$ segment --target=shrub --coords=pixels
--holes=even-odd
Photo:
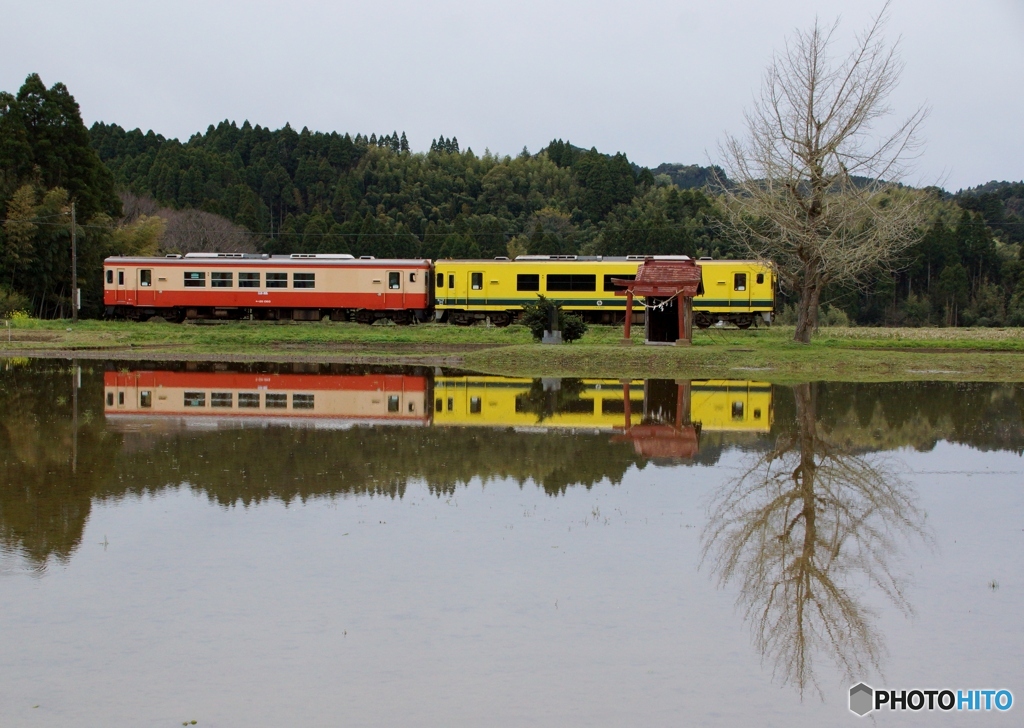
[[[924,297],[920,297],[911,293],[901,305],[897,317],[898,321],[903,325],[916,327],[926,325],[929,323],[931,315],[931,304],[928,298]]]
[[[1014,326],[1024,326],[1024,277],[1022,277],[1011,299],[1007,313],[1007,323]]]
[[[23,295],[0,286],[0,318],[24,318],[28,316],[26,312],[29,307],[29,300]]]
[[[840,326],[845,327],[850,326],[850,319],[844,310],[836,306],[826,305],[818,308],[818,327]],[[797,309],[794,305],[784,304],[781,310],[777,312],[774,321],[780,325],[795,325],[797,317]]]
[[[524,305],[520,321],[524,325],[529,328],[535,340],[542,340],[544,332],[548,329],[552,308],[556,311],[557,318],[564,342],[572,342],[582,337],[587,332],[587,326],[580,316],[564,312],[561,307],[552,302],[542,295],[539,294],[537,303]]]

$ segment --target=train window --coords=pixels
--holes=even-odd
[[[184,287],[205,287],[205,272],[191,271],[186,271],[184,274]]]
[[[106,398],[106,403],[108,407],[112,407],[114,404],[114,396],[113,392],[108,392]]]
[[[444,288],[444,273],[436,273],[436,288]]]
[[[753,411],[753,417],[758,420],[761,419],[762,413],[761,409],[756,407]]]
[[[392,290],[396,290],[401,288],[401,276],[400,272],[388,272],[388,287]]]
[[[112,285],[113,283],[113,270],[108,269],[106,272],[106,283]]]
[[[268,272],[266,275],[266,288],[287,288],[287,273],[279,272]]]
[[[314,401],[315,395],[311,394],[294,394],[292,398],[292,405],[293,409],[301,409],[310,410],[314,409]]]
[[[596,291],[596,276],[591,274],[549,274],[547,277],[547,291]]]
[[[609,292],[622,290],[626,290],[623,286],[617,285],[611,281],[614,279],[635,280],[636,276],[635,274],[609,274],[604,276],[604,291]]]
[[[139,281],[140,287],[148,287],[152,286],[152,270],[148,269],[144,269],[139,271]]]
[[[448,288],[450,289],[454,289],[455,287],[455,275],[453,274],[449,274],[448,279]]]
[[[125,284],[125,278],[124,271],[119,269],[118,274],[118,285],[120,286],[124,286]]]
[[[266,408],[270,409],[273,408],[282,409],[287,407],[287,394],[281,393],[266,393]]]
[[[756,283],[759,284],[763,284],[764,282],[764,274],[759,272],[756,276]]]
[[[408,405],[408,410],[411,414],[415,412],[415,403],[413,402],[409,402]]]
[[[259,408],[260,404],[260,393],[238,393],[238,404],[239,408]]]
[[[747,273],[735,273],[734,276],[734,291],[745,291],[747,286]]]
[[[471,397],[470,400],[470,410],[469,410],[471,414],[480,414],[482,410],[482,401],[480,397]]]
[[[152,391],[141,391],[140,394],[140,406],[144,408],[150,408],[152,405]]]
[[[744,403],[741,401],[734,401],[731,408],[732,420],[742,420],[744,416]]]
[[[186,408],[199,407],[205,407],[206,397],[205,392],[194,392],[186,391],[184,394],[184,405]]]
[[[238,275],[238,284],[241,289],[243,287],[248,288],[258,288],[260,284],[260,272],[240,272]]]
[[[125,403],[125,397],[124,392],[118,392],[118,405],[122,407]]]
[[[225,272],[215,271],[211,273],[211,287],[233,287],[233,272]]]
[[[453,411],[453,402],[454,402],[453,398],[449,397],[448,399],[447,397],[447,409],[449,412]]]
[[[395,413],[399,412],[399,407],[400,403],[399,399],[399,395],[388,395],[388,413]]]
[[[231,408],[233,405],[233,394],[229,392],[213,392],[211,395],[211,406],[217,408]]]
[[[300,289],[300,288],[311,289],[315,287],[315,273],[293,273],[293,288]]]
[[[441,398],[437,398],[435,402],[435,412],[439,412],[443,411],[443,402]]]
[[[482,290],[483,286],[483,272],[472,272],[471,275],[471,286],[472,290]]]
[[[540,289],[539,274],[517,274],[517,291],[539,291]]]
[[[416,281],[416,273],[414,272],[410,272],[409,275],[409,282],[411,283],[415,283]]]

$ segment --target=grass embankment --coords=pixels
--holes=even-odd
[[[1024,381],[1024,329],[910,329],[824,328],[810,345],[794,344],[792,326],[753,330],[717,329],[696,332],[693,347],[621,345],[621,327],[593,326],[583,339],[569,346],[534,345],[526,328],[459,327],[435,324],[414,326],[368,326],[344,323],[286,323],[246,322],[185,325],[90,321],[82,322],[19,320],[8,330],[0,325],[0,356],[38,356],[154,360],[303,361],[390,364],[422,364],[460,368],[487,373],[528,376],[655,377],[737,378],[782,381],[817,379],[854,380],[930,379]]]

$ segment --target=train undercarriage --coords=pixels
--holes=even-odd
[[[371,324],[386,318],[399,326],[434,320],[464,327],[484,322],[497,327],[508,326],[519,318],[521,311],[469,311],[448,309],[435,312],[425,309],[376,310],[360,309],[207,307],[180,307],[170,308],[119,306],[107,306],[104,318],[139,321],[162,320],[174,323],[203,320],[313,321],[329,321]],[[771,324],[771,312],[717,313],[694,311],[694,323],[698,328],[705,329],[718,324],[731,324],[741,329]],[[625,313],[616,312],[584,311],[579,313],[588,324],[622,325]],[[634,324],[643,324],[643,312],[636,312]]]
[[[213,307],[182,307],[168,308],[124,306],[107,306],[104,318],[140,321],[160,320],[176,323],[187,321],[208,320],[238,321],[243,320],[274,321],[347,321],[369,324],[381,319],[389,319],[399,326],[427,320],[430,312],[426,310],[412,309],[382,310],[349,309]]]

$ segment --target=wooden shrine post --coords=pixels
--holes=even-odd
[[[626,316],[624,326],[624,338],[623,343],[631,342],[631,321],[633,313],[633,294],[631,290],[627,290],[626,295]]]

